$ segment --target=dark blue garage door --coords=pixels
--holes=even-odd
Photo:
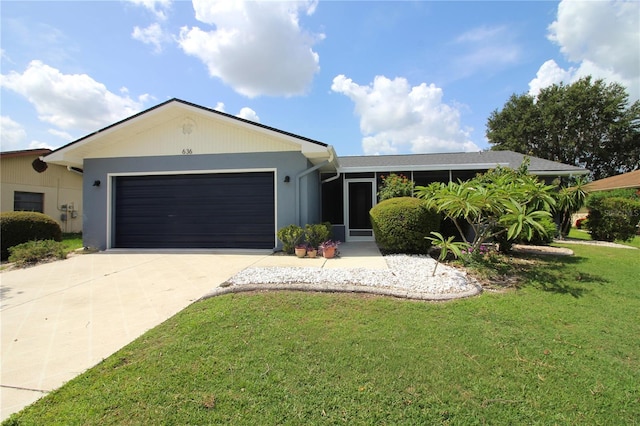
[[[121,248],[241,248],[272,249],[275,245],[274,177],[272,171],[251,173],[232,173],[140,176],[123,176],[115,178],[115,214],[114,247]]]

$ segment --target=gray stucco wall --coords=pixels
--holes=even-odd
[[[320,175],[316,170],[308,175],[303,177],[300,184],[301,188],[301,207],[300,222],[298,225],[303,226],[307,224],[319,223],[321,219],[321,206]]]
[[[83,194],[83,246],[97,248],[101,250],[108,248],[108,218],[114,216],[108,214],[113,187],[109,181],[109,174],[135,174],[193,171],[249,171],[253,169],[275,169],[276,177],[276,227],[274,231],[274,241],[278,244],[275,235],[277,229],[295,222],[296,218],[295,195],[295,177],[311,167],[305,156],[298,152],[276,152],[268,153],[226,154],[141,157],[84,159]],[[300,200],[303,207],[300,211],[300,218],[302,225],[319,221],[320,211],[319,173],[313,172],[302,178],[300,184]],[[290,176],[290,183],[284,183],[284,176]],[[99,186],[92,186],[97,179],[101,182]]]

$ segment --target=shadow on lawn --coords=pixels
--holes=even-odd
[[[531,286],[549,292],[560,294],[567,294],[578,299],[592,290],[588,287],[584,285],[595,284],[604,285],[610,281],[599,275],[586,273],[580,271],[580,263],[584,262],[584,258],[577,256],[556,257],[546,256],[529,255],[524,257],[533,261],[527,267],[521,268],[520,272],[522,278],[521,287]]]

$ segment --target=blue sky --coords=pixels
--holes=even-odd
[[[136,0],[124,1],[4,1],[0,2],[1,47],[0,106],[2,151],[44,147],[55,148],[173,97],[212,108],[333,145],[339,155],[426,153],[471,151],[490,148],[484,136],[487,119],[493,110],[501,109],[511,94],[536,93],[540,88],[556,83],[570,83],[587,74],[625,85],[632,100],[640,98],[640,1],[536,1],[410,2],[314,1],[280,2]]]

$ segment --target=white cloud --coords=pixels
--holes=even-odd
[[[0,76],[0,86],[20,94],[29,100],[35,107],[40,120],[52,124],[62,130],[93,131],[134,114],[143,109],[142,99],[148,99],[144,94],[137,101],[126,95],[120,96],[108,90],[105,85],[96,81],[86,74],[63,74],[58,70],[39,61],[35,60],[30,63],[25,71],[21,74],[14,71]]]
[[[167,19],[167,12],[171,5],[172,1],[170,0],[127,0],[133,4],[144,7],[156,16],[157,19],[163,21]]]
[[[207,67],[210,75],[221,79],[239,93],[249,97],[264,95],[277,96],[291,96],[305,93],[319,69],[319,55],[312,50],[313,45],[323,38],[323,34],[312,34],[300,27],[298,17],[301,11],[311,15],[315,9],[317,2],[302,1],[290,2],[275,2],[208,0],[193,0],[196,19],[205,24],[215,26],[215,30],[206,31],[196,27],[181,29],[178,42],[185,53],[201,60]]]
[[[573,80],[575,73],[575,69],[564,70],[553,60],[548,60],[540,67],[534,79],[530,81],[529,86],[530,87],[529,94],[533,96],[537,96],[541,89],[555,84],[559,84],[563,82],[569,82]]]
[[[27,134],[24,128],[18,123],[8,116],[0,116],[0,150],[5,151],[18,150],[27,137]]]
[[[237,117],[256,122],[260,122],[260,118],[255,111],[248,107],[243,107],[238,114],[234,115]],[[218,102],[214,108],[215,111],[226,113],[225,108],[225,104],[222,102]]]
[[[140,41],[145,44],[152,45],[154,48],[154,52],[158,53],[162,52],[162,44],[170,39],[165,33],[159,23],[154,23],[145,28],[141,28],[136,25],[131,35],[133,39]]]
[[[260,119],[256,112],[250,108],[246,107],[244,107],[240,110],[239,114],[236,115],[237,117],[256,122],[260,122]]]
[[[459,110],[442,102],[443,90],[433,85],[423,83],[418,86],[411,87],[405,78],[397,78],[391,80],[384,76],[376,76],[373,83],[367,86],[361,86],[344,76],[340,75],[334,78],[331,90],[349,97],[355,103],[355,114],[360,117],[360,128],[363,135],[362,145],[365,154],[423,153],[444,152],[478,151],[479,147],[469,139],[469,130],[461,127]]]
[[[570,83],[582,77],[589,75],[626,86],[630,97],[635,100],[640,98],[640,50],[637,45],[640,38],[640,3],[636,1],[563,1],[558,6],[557,19],[550,25],[548,38],[559,46],[561,52],[567,60],[578,65],[567,70],[562,69],[552,61],[548,61],[540,67],[536,78],[530,84],[530,93],[537,93],[545,81],[559,84],[558,78],[562,75],[564,83]]]

